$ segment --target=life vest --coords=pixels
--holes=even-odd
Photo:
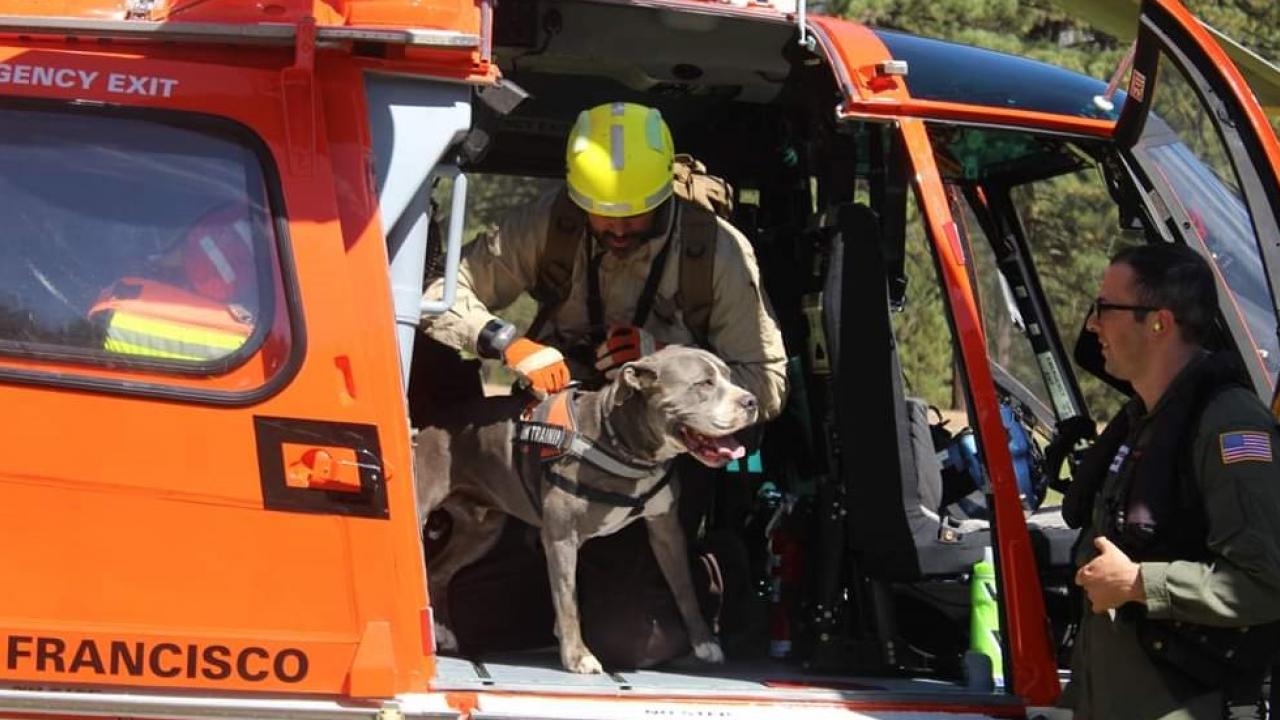
[[[89,318],[106,332],[102,348],[109,352],[142,357],[197,361],[206,361],[226,357],[244,345],[254,330],[254,318],[239,305],[218,302],[162,282],[128,277],[119,280],[104,292],[90,310]]]

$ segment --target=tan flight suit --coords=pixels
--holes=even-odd
[[[1263,624],[1280,619],[1280,438],[1269,410],[1251,391],[1237,387],[1220,392],[1203,410],[1190,456],[1194,475],[1203,502],[1208,528],[1207,545],[1214,559],[1211,563],[1185,561],[1140,563],[1149,617],[1225,627]],[[1132,720],[1222,718],[1222,696],[1218,691],[1195,695],[1187,678],[1168,667],[1154,663],[1139,644],[1134,623],[1106,614],[1092,614],[1087,600],[1072,662],[1072,681],[1059,704],[1075,707],[1075,720]],[[1255,460],[1224,462],[1221,435],[1241,431],[1266,432],[1270,437],[1271,462]],[[1080,567],[1098,555],[1093,543],[1107,506],[1118,494],[1114,474],[1108,477],[1094,501],[1091,522],[1077,548],[1076,565]],[[1131,413],[1131,429],[1161,412],[1163,401],[1147,416],[1140,399],[1135,397],[1122,411]]]
[[[713,301],[708,330],[709,348],[730,366],[734,382],[757,396],[762,421],[778,415],[787,394],[786,357],[781,334],[760,283],[757,262],[748,240],[727,222],[719,219],[713,270]],[[505,216],[494,235],[480,237],[463,250],[456,301],[450,311],[438,316],[423,316],[422,326],[427,334],[449,347],[472,352],[482,327],[495,317],[491,311],[501,309],[535,286],[557,189]],[[660,343],[694,345],[694,336],[683,323],[677,300],[681,251],[677,213],[669,213],[666,232],[648,241],[625,258],[608,253],[600,262],[600,289],[604,324],[630,325],[653,259],[669,235],[672,243],[645,328]],[[586,278],[588,243],[584,242],[575,261],[570,294],[535,339],[563,350],[590,341]],[[436,300],[443,295],[443,280],[430,283],[424,296]]]

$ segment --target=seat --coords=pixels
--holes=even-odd
[[[937,511],[941,495],[941,473],[928,431],[927,408],[922,402],[908,403],[904,395],[901,369],[891,322],[879,222],[876,212],[859,203],[839,207],[823,303],[834,375],[837,432],[843,461],[838,468],[848,501],[852,546],[860,572],[874,579],[911,582],[927,577],[966,574],[990,542],[990,531],[962,532],[944,525]]]
[[[967,644],[969,575],[992,541],[991,528],[984,522],[952,523],[938,512],[943,496],[941,466],[929,427],[927,404],[907,398],[893,329],[882,238],[876,213],[862,204],[849,204],[838,207],[823,292],[823,314],[830,361],[834,435],[839,446],[834,471],[843,490],[850,564],[858,597],[856,628],[847,661],[873,670],[871,656],[879,649],[881,666],[956,669]],[[1029,522],[1043,577],[1060,576],[1054,566],[1069,567],[1074,534],[1054,511],[1047,509]]]

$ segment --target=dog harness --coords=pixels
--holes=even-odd
[[[565,463],[577,462],[586,463],[610,475],[631,480],[641,480],[652,476],[659,463],[644,464],[618,457],[577,431],[576,410],[576,390],[571,388],[550,396],[525,412],[517,422],[513,441],[522,486],[535,512],[541,516],[541,480],[545,479],[552,485],[572,495],[594,502],[616,507],[632,508],[628,517],[638,516],[649,502],[670,483],[672,472],[668,469],[654,486],[639,496],[628,495],[598,488],[567,477],[561,471]],[[605,430],[611,438],[615,436],[606,417]]]

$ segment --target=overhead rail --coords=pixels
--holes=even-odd
[[[289,45],[297,39],[299,25],[287,23],[261,23],[251,24],[184,22],[160,22],[136,20],[113,20],[0,15],[0,34],[63,36],[222,44]],[[317,43],[363,42],[450,49],[471,49],[480,47],[481,39],[479,34],[427,28],[398,28],[319,25],[315,28]]]

